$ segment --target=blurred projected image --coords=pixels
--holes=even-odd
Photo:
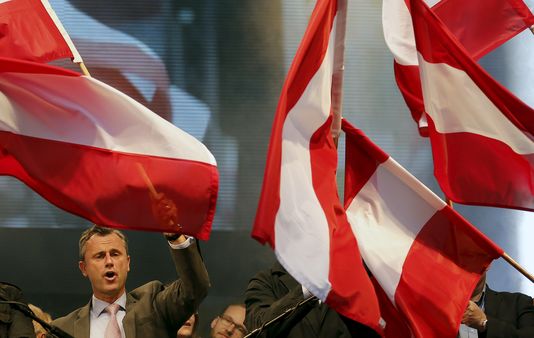
[[[118,89],[206,144],[218,159],[221,178],[220,192],[225,198],[218,201],[215,227],[230,227],[235,205],[235,175],[238,163],[237,154],[238,148],[232,136],[223,134],[220,130],[217,116],[213,112],[219,109],[217,74],[218,68],[213,22],[203,19],[210,6],[190,6],[181,2],[157,0],[153,1],[115,1],[49,0],[52,6],[75,44],[92,76]],[[85,226],[88,222],[56,208],[18,181],[9,177],[0,177],[0,227],[72,227]],[[79,68],[68,60],[59,60],[52,63],[80,72]],[[189,31],[196,31],[195,35],[184,34]]]

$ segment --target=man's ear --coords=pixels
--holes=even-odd
[[[85,263],[84,261],[79,261],[79,268],[81,272],[84,277],[87,277],[87,275]]]
[[[218,319],[218,317],[217,317],[213,319],[211,323],[211,328],[213,329],[217,323]]]
[[[128,254],[127,259],[127,266],[128,264],[127,269],[128,273],[130,270],[130,257]]]

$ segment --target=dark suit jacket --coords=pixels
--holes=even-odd
[[[245,326],[250,330],[260,327],[264,323],[274,318],[289,308],[295,305],[304,299],[301,285],[291,276],[287,272],[279,263],[275,263],[271,268],[260,272],[250,280],[245,296],[246,312]],[[379,337],[371,330],[355,322],[345,321],[334,311],[324,304],[319,305],[313,301],[309,306],[304,306],[261,335],[261,337],[289,337],[294,338],[301,337],[305,338],[322,337],[328,338],[339,337]]]
[[[32,322],[29,318],[24,316],[22,312],[12,309],[10,305],[4,304],[0,304],[0,338],[22,338],[35,337],[34,329]],[[21,290],[16,286],[6,283],[0,282],[0,300],[21,302],[26,304]]]
[[[127,338],[176,337],[176,333],[179,327],[197,310],[200,303],[206,296],[209,285],[208,275],[195,243],[186,249],[170,250],[180,279],[167,286],[158,281],[152,281],[138,288],[127,294],[126,313],[123,322],[124,331]],[[90,338],[90,301],[87,305],[74,311],[66,316],[55,320],[52,324],[56,326],[77,338]]]
[[[532,298],[520,293],[496,292],[487,287],[486,290],[484,310],[488,319],[485,333],[479,333],[479,337],[486,338],[534,338],[534,310]]]

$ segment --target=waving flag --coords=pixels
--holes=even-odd
[[[0,35],[0,56],[42,62],[48,62],[56,59],[65,58],[72,58],[74,62],[81,62],[82,60],[70,38],[47,0],[8,0],[0,2],[0,27],[2,27]]]
[[[431,10],[440,18],[473,58],[479,59],[530,26],[534,25],[534,16],[522,0],[441,0]],[[383,0],[383,27],[385,39],[388,46],[395,58],[394,65],[395,77],[399,88],[411,112],[413,118],[418,125],[420,134],[428,137],[427,123],[421,88],[414,35],[408,0]]]
[[[435,175],[442,189],[448,198],[458,203],[513,208],[534,211],[534,110],[516,97],[496,81],[472,59],[431,10],[421,1],[412,2],[412,9],[423,91],[434,160]]]
[[[474,288],[480,277],[492,260],[501,256],[504,252],[494,244],[373,143],[360,131],[343,121],[343,129],[346,135],[345,207],[350,224],[359,241],[361,254],[367,266],[387,296],[382,302],[381,307],[390,311],[384,313],[386,319],[395,317],[387,303],[387,298],[394,304],[400,316],[409,326],[415,337],[434,338],[454,338],[457,334],[461,319]],[[409,337],[405,331],[399,331],[391,337]],[[402,322],[390,322],[402,328]]]
[[[146,176],[158,193],[163,193],[178,207],[178,221],[183,227],[183,232],[204,239],[208,239],[214,214],[218,183],[218,176],[215,159],[203,144],[127,96],[97,80],[55,67],[29,62],[0,58],[0,174],[15,176],[56,206],[88,219],[97,224],[119,228],[175,232],[176,228],[160,225],[153,215]]]
[[[356,239],[350,228],[338,196],[335,178],[337,163],[337,151],[331,136],[332,108],[333,79],[340,50],[334,47],[340,45],[339,36],[345,36],[338,25],[346,14],[346,1],[319,0],[310,19],[309,25],[289,71],[282,91],[273,126],[263,185],[252,236],[263,243],[267,242],[273,247],[280,262],[292,276],[315,295],[343,315],[379,331],[380,316],[377,302],[372,284],[362,264]]]

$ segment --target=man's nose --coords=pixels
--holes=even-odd
[[[108,254],[110,253],[106,254],[105,259],[105,263],[106,267],[108,265],[113,265],[113,261],[110,254]]]

